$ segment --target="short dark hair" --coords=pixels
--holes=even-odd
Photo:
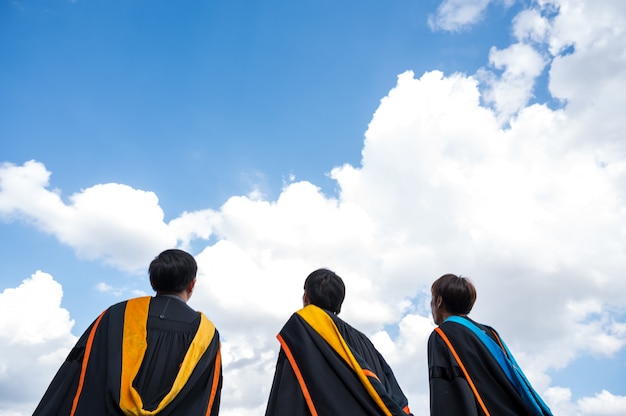
[[[464,315],[469,314],[476,300],[476,290],[473,284],[468,278],[451,274],[445,274],[435,281],[432,285],[431,289],[433,297],[441,296],[445,307],[449,313],[457,315]]]
[[[182,292],[187,286],[196,277],[197,271],[197,264],[193,256],[183,250],[175,249],[170,249],[162,252],[150,263],[149,270],[150,283],[153,289],[160,292],[171,292],[175,293]]]
[[[337,314],[340,312],[343,301],[345,297],[345,286],[343,281],[337,274],[330,270],[322,268],[311,272],[306,279],[304,285],[304,289],[311,304],[315,305],[321,308]]]

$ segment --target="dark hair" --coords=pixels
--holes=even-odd
[[[150,282],[153,289],[160,292],[171,292],[175,293],[182,292],[187,286],[196,277],[197,271],[197,264],[193,256],[184,251],[176,249],[170,249],[162,252],[150,263],[149,272]]]
[[[336,273],[324,268],[313,271],[306,279],[304,285],[304,289],[311,304],[315,305],[321,308],[337,314],[340,312],[342,303],[345,297],[345,286],[342,279]]]
[[[435,281],[432,285],[431,289],[433,297],[441,296],[445,307],[449,313],[457,315],[465,315],[470,313],[476,299],[476,290],[471,281],[467,278],[450,274],[445,274]]]

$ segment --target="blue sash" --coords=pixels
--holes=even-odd
[[[463,325],[472,331],[490,352],[504,372],[524,401],[536,416],[552,416],[551,410],[543,401],[533,388],[502,339],[496,334],[502,346],[502,347],[475,324],[468,319],[457,316],[450,316],[444,321],[448,321]]]

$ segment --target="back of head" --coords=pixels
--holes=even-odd
[[[431,290],[433,297],[441,296],[445,307],[448,312],[455,315],[467,315],[471,310],[476,299],[476,290],[470,279],[452,274],[445,274],[435,281],[432,285]]]
[[[304,285],[304,289],[308,298],[310,303],[328,311],[338,314],[341,310],[341,306],[345,297],[345,286],[342,279],[335,273],[327,269],[318,269],[311,273],[306,279]]]
[[[197,264],[194,258],[188,253],[184,251],[176,249],[171,249],[162,252],[150,263],[149,270],[150,282],[153,289],[158,292],[178,293],[184,291],[187,285],[195,279],[197,272]]]

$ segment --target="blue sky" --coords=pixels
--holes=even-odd
[[[63,197],[98,183],[120,183],[156,193],[167,221],[186,211],[219,206],[233,195],[243,195],[257,188],[269,198],[276,198],[292,174],[296,179],[310,181],[332,196],[338,188],[326,174],[335,166],[360,163],[363,135],[380,100],[395,83],[397,75],[409,69],[419,74],[428,70],[473,72],[483,65],[490,46],[506,44],[510,36],[506,19],[495,27],[480,26],[463,34],[431,31],[426,18],[438,3],[407,1],[389,5],[375,1],[354,4],[273,2],[261,5],[248,2],[192,2],[183,7],[166,2],[141,3],[69,2],[15,2],[2,4],[2,54],[7,65],[3,65],[0,104],[3,161],[20,164],[32,159],[42,162],[51,173],[51,188],[60,188]],[[0,266],[18,283],[31,272],[32,244],[43,244],[40,268],[64,271],[77,265],[73,252],[61,246],[48,255],[50,239],[13,221],[2,224],[11,235],[10,258],[25,260]],[[505,17],[514,15],[514,10],[493,6],[487,10],[488,16]]]
[[[187,196],[184,206],[172,206],[173,212],[225,201],[235,191],[246,192],[262,173],[269,191],[276,195],[284,177],[293,172],[297,177],[326,185],[324,173],[343,163],[359,164],[364,131],[379,101],[394,84],[396,75],[408,70],[420,73],[436,68],[445,72],[474,71],[484,64],[490,45],[505,45],[510,37],[507,26],[481,27],[462,35],[432,32],[424,18],[437,2],[402,1],[390,5],[372,1],[359,3],[307,2],[295,5],[291,2],[206,2],[174,7],[168,2],[115,4],[108,2],[75,2],[4,4],[2,53],[11,64],[3,69],[3,114],[13,122],[3,124],[2,135],[14,138],[7,154],[9,160],[47,159],[46,166],[64,166],[63,171],[53,170],[56,180],[75,189],[89,186],[95,181],[119,181],[163,194],[177,183],[191,188],[199,200]],[[489,14],[499,18],[513,13],[495,6]],[[207,179],[205,187],[184,179],[201,176]],[[83,175],[87,165],[93,176]]]
[[[222,410],[225,415],[263,414],[278,347],[273,336],[299,304],[303,278],[319,265],[336,269],[349,286],[343,317],[371,336],[397,372],[415,415],[427,415],[426,340],[433,327],[426,305],[430,283],[446,271],[472,276],[480,290],[474,318],[498,327],[548,403],[562,415],[620,415],[626,412],[624,281],[619,276],[626,262],[622,231],[625,227],[623,185],[626,157],[622,137],[624,98],[626,60],[623,56],[626,15],[622,1],[549,0],[543,1],[488,0],[317,2],[186,1],[182,2],[55,1],[9,1],[0,4],[0,201],[0,311],[20,319],[0,318],[0,347],[5,357],[0,363],[0,416],[29,414],[75,338],[107,305],[149,291],[144,268],[160,250],[178,245],[197,257],[202,285],[190,303],[213,319],[223,338],[225,386]],[[21,374],[36,374],[39,380],[19,395],[9,388]]]

